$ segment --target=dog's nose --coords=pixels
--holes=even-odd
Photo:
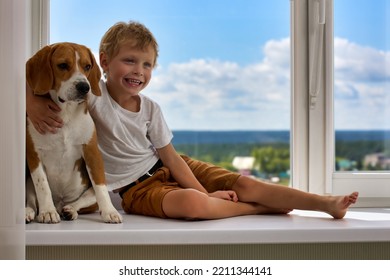
[[[90,87],[88,83],[84,82],[80,82],[76,84],[76,88],[79,93],[84,95],[88,93],[90,89]]]

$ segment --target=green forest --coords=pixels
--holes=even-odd
[[[266,179],[274,176],[283,177],[287,177],[290,169],[290,151],[288,143],[241,144],[236,143],[234,144],[187,144],[175,145],[176,150],[180,153],[185,154],[197,159],[215,164],[231,170],[235,170],[232,164],[234,157],[239,156],[250,156],[255,158],[255,166],[251,174]],[[336,170],[383,170],[383,166],[365,166],[364,161],[366,155],[378,153],[383,153],[385,157],[390,158],[390,143],[381,141],[336,141],[336,161],[335,166]]]

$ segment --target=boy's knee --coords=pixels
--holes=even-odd
[[[184,216],[188,219],[201,219],[207,216],[209,199],[208,195],[195,190],[187,190],[185,196],[182,201],[183,207],[182,206]]]

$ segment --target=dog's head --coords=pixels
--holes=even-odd
[[[99,86],[99,81],[101,77],[101,73],[92,53],[87,47],[73,43],[57,43],[43,48],[27,61],[26,66],[26,74],[27,82],[35,94],[43,95],[49,92],[56,94],[59,102],[72,101],[80,102],[85,100],[87,94],[91,89],[93,94],[100,96],[101,92]]]

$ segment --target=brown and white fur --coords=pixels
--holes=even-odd
[[[93,121],[88,111],[87,97],[90,91],[96,95],[102,95],[98,85],[101,75],[100,70],[91,52],[87,47],[72,43],[58,43],[43,48],[30,58],[26,65],[27,83],[36,95],[45,95],[49,93],[50,98],[62,109],[59,115],[63,121],[63,127],[54,134],[50,133],[40,134],[34,127],[31,121],[27,117],[26,146],[27,163],[31,174],[26,184],[26,209],[25,218],[27,223],[36,219],[41,223],[58,223],[61,219],[72,220],[76,219],[79,213],[90,213],[99,209],[103,221],[109,223],[122,223],[122,217],[112,204],[106,187],[103,160],[97,145],[97,136]]]

